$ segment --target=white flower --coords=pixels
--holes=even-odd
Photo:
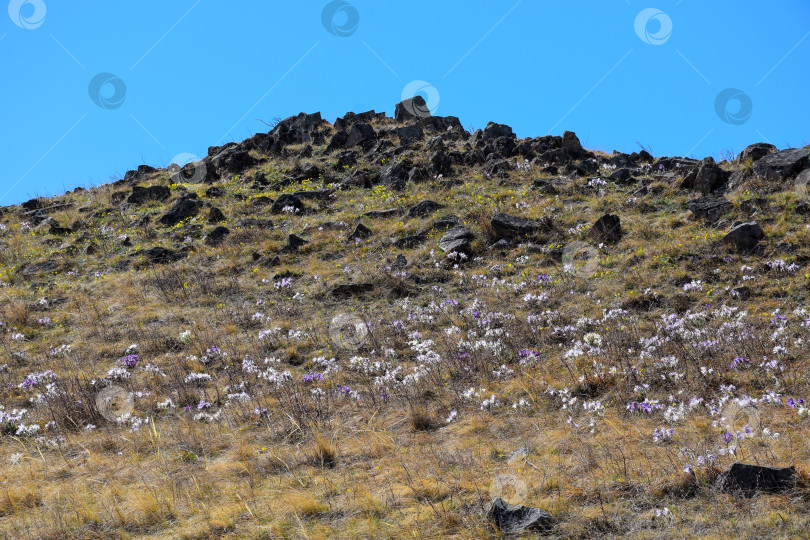
[[[583,339],[587,344],[593,347],[601,347],[602,343],[603,343],[602,336],[596,333],[591,332],[586,334]]]

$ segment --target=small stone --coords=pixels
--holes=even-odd
[[[226,227],[222,226],[218,226],[210,232],[207,236],[205,241],[208,245],[212,246],[216,246],[222,243],[225,239],[230,233],[230,229]]]
[[[526,506],[509,504],[499,497],[493,500],[487,514],[488,521],[494,525],[501,533],[508,534],[515,534],[527,531],[544,531],[552,528],[554,521],[552,515],[540,509]]]
[[[373,234],[371,230],[367,227],[360,223],[356,227],[352,234],[352,238],[360,238],[365,239],[369,237]]]
[[[222,211],[218,208],[212,207],[209,212],[209,215],[207,220],[209,224],[212,224],[224,221],[226,220],[226,218]]]
[[[445,205],[428,200],[420,202],[415,205],[408,210],[408,216],[412,218],[421,217],[425,217],[435,212],[440,209],[445,208]]]

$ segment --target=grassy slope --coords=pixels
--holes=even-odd
[[[726,219],[758,218],[766,230],[765,257],[737,253],[717,242],[724,232],[691,218],[683,203],[693,196],[666,182],[629,203],[631,187],[588,188],[581,178],[554,197],[530,189],[538,171],[514,172],[504,184],[483,177],[479,169],[456,168],[465,185],[442,191],[433,179],[397,194],[382,188],[339,191],[326,203],[306,202],[313,212],[300,216],[274,216],[274,230],[235,228],[237,219],[268,213],[252,199],[281,193],[256,191],[238,177],[218,184],[226,194],[210,201],[224,212],[233,234],[218,248],[203,244],[207,212],[172,229],[133,225],[143,214],[162,215],[166,204],[122,208],[111,201],[120,188],[108,185],[52,199],[73,206],[51,214],[63,226],[88,217],[81,207],[116,210],[92,221],[87,238],[98,246],[96,254],[68,253],[46,229],[24,229],[19,208],[1,215],[0,357],[4,409],[29,408],[25,421],[43,426],[35,436],[2,435],[0,527],[9,537],[91,538],[122,537],[483,537],[492,534],[482,517],[493,495],[550,510],[560,522],[552,537],[626,536],[636,538],[801,536],[808,527],[808,494],[804,481],[794,495],[736,499],[708,490],[716,473],[735,461],[806,467],[810,456],[806,421],[784,404],[787,396],[807,396],[804,318],[790,313],[806,301],[806,269],[788,273],[768,269],[763,262],[782,257],[775,244],[790,241],[797,249],[788,262],[808,252],[808,230],[795,209],[797,194],[751,183],[728,195],[736,205]],[[726,423],[702,403],[670,423],[661,412],[628,414],[629,401],[658,400],[666,406],[700,398],[719,401],[730,383],[735,397],[779,391],[782,405],[759,404],[760,423],[752,436],[737,442],[737,457],[720,455]],[[580,223],[590,224],[607,210],[621,215],[625,238],[603,251],[597,276],[585,280],[565,273],[553,249],[579,238],[568,230]],[[386,240],[423,230],[438,216],[452,211],[479,235],[474,244],[480,257],[454,269],[437,247],[438,232],[423,247],[399,251]],[[138,344],[139,363],[119,385],[136,392],[134,415],[151,422],[116,426],[95,416],[90,404],[107,372],[130,344]],[[488,220],[497,210],[533,218],[552,216],[554,229],[533,239],[546,250],[520,246],[502,254],[485,249],[494,238]],[[355,355],[401,367],[404,376],[418,364],[419,344],[442,359],[415,384],[374,385],[375,374],[352,370],[350,358]],[[694,342],[720,338],[718,343],[700,350],[682,336],[661,344],[645,359],[638,338],[659,335],[662,314],[708,312],[689,321],[687,327],[707,332]],[[359,244],[348,238],[362,212],[410,205],[426,198],[448,205],[446,209],[426,219],[362,220],[375,234]],[[137,260],[132,271],[113,271],[112,264],[137,249],[176,243],[191,235],[195,251],[182,261],[159,267]],[[338,313],[358,313],[371,323],[372,334],[360,351],[332,350],[328,324]],[[27,373],[54,370],[65,399],[34,407],[29,400],[44,388],[19,388]],[[275,253],[293,231],[311,242],[273,269],[252,262],[252,253]],[[739,322],[752,336],[735,342],[716,330],[737,317],[711,315],[724,304],[748,312]],[[335,283],[373,281],[378,288],[360,299],[337,300],[328,293]],[[293,380],[279,387],[242,370],[246,355],[262,369],[290,370]],[[24,279],[15,268],[51,257],[61,264],[56,272]],[[603,346],[580,357],[564,356],[588,331],[600,334]],[[312,384],[301,381],[304,374],[325,371],[312,359],[334,357],[341,369]],[[773,311],[788,315],[781,353],[773,354]],[[293,160],[258,166],[269,178],[281,178]],[[750,285],[753,298],[745,303],[728,296],[727,286]],[[211,422],[193,419],[201,399],[221,415]],[[228,354],[205,365],[194,359],[214,345]],[[411,262],[404,275],[385,270],[400,252]],[[182,382],[192,372],[208,372],[214,380],[198,386]],[[654,429],[673,427],[672,442],[652,442]],[[783,370],[770,375],[759,363],[777,357]],[[553,312],[551,321],[527,324],[527,315]],[[714,454],[714,467],[696,465],[696,455]],[[535,350],[534,363],[518,363],[521,349]],[[627,312],[603,321],[603,310],[624,306]],[[333,388],[338,383],[360,392],[360,401]],[[527,292],[549,296],[535,306],[523,300]],[[750,366],[728,369],[737,355],[751,359]],[[243,390],[252,397],[243,404],[225,396]],[[164,170],[142,185],[170,183]],[[655,362],[669,355],[680,359],[672,369]],[[460,340],[501,342],[467,349]],[[702,280],[702,290],[683,291],[690,280]],[[68,344],[72,350],[51,356],[48,348]],[[486,410],[481,403],[494,394],[500,405]],[[205,200],[204,185],[184,185]],[[655,509],[670,509],[673,518],[655,518]],[[322,187],[317,180],[284,191]],[[282,330],[259,340],[259,331],[277,327]],[[566,403],[558,396],[565,388],[576,401]],[[290,287],[274,287],[285,276],[293,276]],[[684,464],[694,466],[696,479],[682,473]],[[119,235],[128,235],[134,247],[122,247]],[[493,376],[504,363],[513,373]],[[550,282],[530,284],[542,272]],[[168,397],[176,407],[157,408]],[[561,335],[552,329],[575,326]]]

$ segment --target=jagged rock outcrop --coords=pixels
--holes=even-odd
[[[418,95],[417,96],[404,100],[397,104],[395,108],[395,120],[398,122],[402,122],[413,119],[425,118],[431,116],[431,113],[424,98]]]
[[[810,146],[802,148],[793,148],[767,154],[754,162],[753,171],[756,175],[762,178],[773,181],[784,181],[797,175],[810,165],[809,161],[810,157]]]
[[[688,189],[694,189],[704,194],[711,193],[724,185],[729,176],[728,172],[723,169],[716,164],[713,158],[707,157],[683,179],[682,187]]]

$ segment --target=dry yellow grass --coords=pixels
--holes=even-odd
[[[204,214],[170,229],[154,224],[165,206],[120,207],[113,195],[129,189],[109,185],[57,198],[73,206],[51,214],[62,225],[89,218],[82,208],[117,210],[92,221],[85,241],[98,247],[90,256],[39,229],[26,229],[19,211],[5,212],[0,265],[0,346],[3,407],[33,409],[25,422],[40,425],[39,433],[25,438],[7,430],[0,440],[0,531],[13,538],[497,538],[483,517],[492,496],[547,509],[559,520],[551,537],[748,538],[807,536],[809,496],[806,472],[794,494],[740,499],[709,490],[716,469],[696,466],[694,455],[717,448],[720,432],[705,409],[677,420],[672,444],[653,443],[651,433],[667,423],[660,417],[628,414],[626,404],[637,399],[629,367],[638,362],[639,338],[654,334],[662,315],[731,304],[750,312],[746,324],[763,336],[771,334],[774,309],[788,314],[807,300],[806,268],[785,276],[761,270],[752,300],[744,303],[728,298],[725,288],[741,282],[744,264],[762,270],[764,260],[778,257],[778,241],[796,246],[786,259],[806,264],[810,232],[795,211],[796,195],[751,182],[730,194],[729,221],[759,215],[767,236],[764,256],[741,254],[716,244],[724,231],[691,218],[683,205],[691,195],[660,179],[650,184],[650,194],[629,203],[630,189],[610,184],[602,193],[576,181],[553,197],[530,188],[539,171],[515,172],[504,183],[484,178],[479,169],[457,168],[464,185],[441,190],[434,179],[397,193],[380,186],[339,191],[327,203],[307,202],[317,213],[276,216],[272,230],[236,226],[243,217],[267,217],[255,198],[323,187],[319,179],[259,192],[243,179],[261,171],[275,181],[297,163],[273,160],[219,184],[225,195],[208,199],[204,185],[171,185],[195,193],[223,211],[233,234],[218,248],[200,242],[209,228]],[[458,217],[479,235],[473,244],[480,258],[453,268],[436,247],[441,232],[430,232],[424,247],[398,251],[386,239],[426,230],[432,218],[361,220],[375,232],[367,242],[350,238],[359,215],[369,210],[409,206],[427,198],[439,202]],[[680,381],[660,377],[648,393],[661,401],[718,396],[720,385],[736,384],[738,394],[762,395],[770,383],[757,371],[728,372],[734,350],[683,356],[689,373]],[[763,422],[781,437],[740,441],[736,457],[716,455],[718,471],[735,460],[810,468],[806,421],[791,408],[763,408]],[[597,275],[585,280],[562,272],[557,250],[575,237],[568,229],[593,222],[606,210],[620,214],[626,235],[618,246],[602,252]],[[90,405],[103,380],[131,344],[137,344],[138,366],[116,383],[136,393],[133,415],[144,423],[105,421]],[[531,218],[552,217],[554,230],[505,254],[486,250],[495,236],[488,219],[498,210]],[[359,355],[402,366],[397,384],[420,363],[413,341],[429,339],[443,362],[414,385],[375,387],[376,372],[352,368],[351,357]],[[598,329],[606,346],[597,356],[565,358],[570,342],[551,330],[623,306],[632,317],[603,323]],[[329,323],[337,313],[356,313],[373,323],[367,340],[358,351],[341,350],[329,337]],[[153,266],[135,257],[133,270],[115,271],[111,266],[141,248],[181,244],[190,235],[194,249],[179,263]],[[783,396],[808,396],[805,358],[794,341],[782,358],[786,371],[779,376]],[[27,375],[53,369],[63,396],[35,408],[31,401],[44,387],[20,388]],[[309,244],[274,267],[258,264],[252,254],[272,255],[286,243],[287,234],[304,232]],[[478,329],[478,338],[503,340],[499,354],[461,350],[456,332]],[[362,298],[339,300],[329,295],[334,284],[371,281],[378,288]],[[548,297],[540,307],[524,302],[525,285],[542,273],[549,274]],[[293,382],[278,387],[244,369],[246,356],[262,370],[290,371]],[[59,272],[26,278],[16,268],[49,258],[59,261]],[[341,370],[313,383],[302,383],[303,375],[326,371],[317,358],[335,358]],[[764,343],[747,342],[740,354],[756,359],[773,354]],[[549,390],[567,388],[578,405],[563,409]],[[386,270],[401,251],[408,258],[407,278]],[[530,328],[525,317],[547,310],[559,316]],[[536,361],[522,366],[517,355],[522,348],[536,351]],[[142,184],[169,184],[168,174],[160,171]],[[213,374],[211,381],[185,383],[187,374]],[[605,409],[591,415],[580,404],[597,400]],[[474,306],[498,324],[478,324]],[[228,354],[199,361],[214,346]],[[682,289],[690,280],[702,280],[702,291]],[[259,331],[277,327],[272,339],[259,339]],[[716,377],[700,377],[700,366],[715,369]],[[670,509],[672,518],[656,518],[655,509]],[[695,466],[695,477],[682,472],[686,463]],[[120,235],[129,236],[132,248],[121,246]],[[482,406],[493,395],[501,407]],[[493,376],[505,364],[513,374]],[[273,286],[290,276],[293,286]],[[135,225],[146,214],[153,224]],[[227,395],[248,393],[245,402]]]

